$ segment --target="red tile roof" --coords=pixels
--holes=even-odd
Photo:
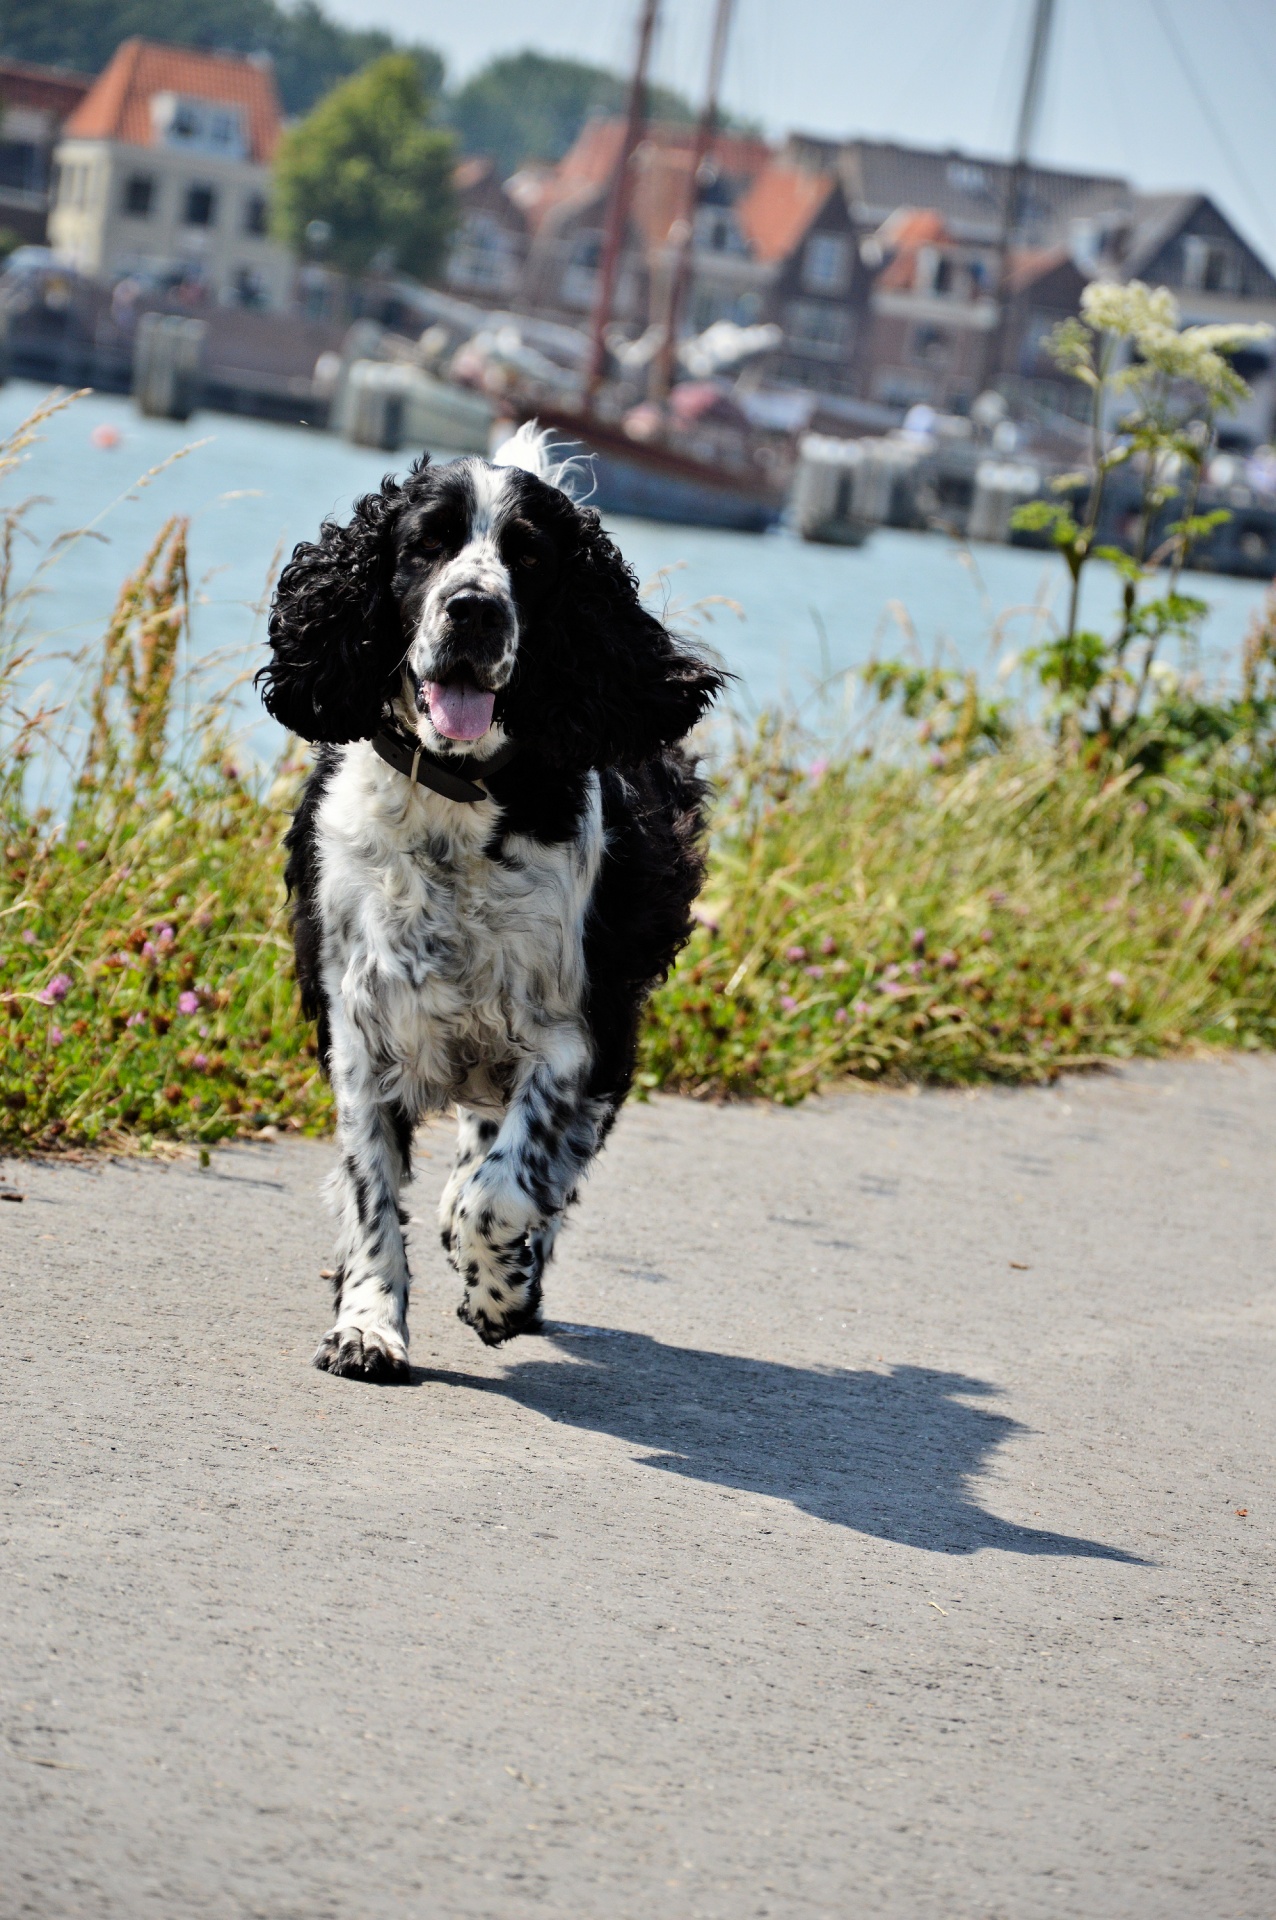
[[[812,172],[776,163],[760,173],[735,208],[738,223],[757,260],[768,263],[780,260],[791,254],[835,190],[836,182],[832,175]]]
[[[273,156],[281,131],[281,115],[272,75],[269,70],[251,61],[134,39],[123,42],[84,100],[67,121],[63,132],[69,137],[114,140],[141,146],[156,144],[150,109],[151,96],[166,92],[242,107],[247,124],[251,158],[266,164]]]
[[[569,152],[552,168],[524,170],[516,195],[535,231],[562,208],[565,213],[603,196],[609,187],[623,143],[625,124],[620,118],[588,120]],[[696,133],[691,126],[654,123],[645,128],[634,162],[631,216],[649,246],[664,244],[671,222],[681,216],[686,206],[686,177]],[[757,139],[721,134],[713,139],[709,155],[721,173],[750,179],[766,168],[771,159],[770,148]]]

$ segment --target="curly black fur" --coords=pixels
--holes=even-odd
[[[578,770],[637,764],[687,733],[707,711],[723,685],[722,672],[674,638],[638,600],[637,579],[592,509],[580,507],[532,474],[511,470],[506,481],[514,508],[553,543],[549,580],[516,578],[521,634],[515,673],[498,709],[504,730],[521,743],[533,743],[547,764]],[[422,511],[463,514],[464,467],[434,467],[422,456],[402,482],[386,476],[378,492],[358,499],[350,523],[324,522],[318,542],[300,542],[280,576],[269,619],[270,662],[256,677],[272,717],[306,740],[336,745],[375,735],[397,690],[410,638],[403,616],[411,591],[403,550]]]

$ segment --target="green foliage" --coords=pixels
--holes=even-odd
[[[429,124],[429,102],[416,61],[409,54],[386,55],[327,95],[306,119],[286,133],[277,157],[274,215],[278,236],[299,253],[305,249],[308,224],[321,220],[332,230],[325,257],[347,273],[362,274],[378,256],[410,274],[427,277],[441,261],[456,215],[451,181],[455,149],[452,135]]]
[[[530,50],[494,59],[453,94],[447,104],[447,116],[466,151],[492,155],[504,177],[529,160],[555,161],[569,150],[591,113],[614,115],[624,111],[628,83],[620,76],[583,62],[548,56]],[[650,89],[649,110],[653,118],[679,123],[694,119],[694,111],[682,95],[660,87]]]
[[[1228,357],[1271,335],[1271,328],[1240,325],[1181,327],[1172,294],[1137,283],[1092,283],[1082,295],[1082,316],[1057,326],[1049,343],[1057,365],[1091,390],[1091,467],[1054,482],[1061,499],[1032,501],[1012,515],[1015,530],[1047,537],[1069,568],[1071,591],[1065,627],[1023,656],[1049,697],[1058,740],[1124,755],[1133,767],[1162,770],[1174,761],[1173,741],[1191,742],[1193,773],[1199,775],[1201,742],[1231,747],[1251,728],[1250,751],[1259,753],[1252,706],[1204,702],[1198,687],[1178,690],[1178,719],[1167,720],[1162,647],[1172,639],[1193,656],[1207,603],[1179,591],[1179,578],[1195,543],[1229,518],[1225,510],[1198,512],[1201,485],[1215,441],[1217,417],[1249,394]],[[1128,464],[1140,479],[1138,530],[1133,553],[1095,542],[1110,475]],[[1113,568],[1122,579],[1121,620],[1109,636],[1078,625],[1084,569],[1094,560]],[[1183,494],[1186,509],[1153,544],[1166,504]],[[1184,722],[1185,702],[1201,704],[1201,723]],[[1162,568],[1167,575],[1162,591],[1140,598]],[[1119,429],[1108,427],[1115,408]]]
[[[1257,1048],[1276,1043],[1276,821],[1270,805],[1214,805],[1186,785],[1142,779],[1113,760],[1100,770],[1057,760],[1020,732],[1003,751],[937,770],[853,758],[801,772],[811,747],[774,719],[738,745],[728,766],[710,877],[691,949],[652,1003],[643,1033],[641,1085],[709,1094],[757,1094],[790,1102],[839,1077],[957,1082],[1046,1079],[1064,1068],[1200,1043]]]
[[[897,701],[905,718],[921,722],[916,732],[919,743],[928,748],[932,766],[951,765],[1006,745],[1013,728],[1006,703],[988,698],[973,671],[954,671],[941,666],[929,667],[897,659],[870,662],[858,675],[863,688],[883,708]]]
[[[1144,722],[1126,755],[1096,737],[1043,736],[964,673],[885,660],[862,675],[873,731],[866,745],[811,760],[820,743],[773,715],[721,754],[709,877],[691,946],[651,1003],[641,1033],[639,1087],[795,1099],[844,1078],[949,1082],[1047,1080],[1061,1069],[1196,1045],[1253,1048],[1276,1046],[1276,592],[1246,641],[1239,694],[1214,701],[1163,666],[1150,674]],[[282,875],[282,838],[305,765],[290,749],[267,791],[243,779],[227,740],[225,697],[199,712],[182,674],[189,593],[185,521],[171,519],[122,593],[93,662],[86,737],[61,821],[27,799],[64,750],[49,715],[27,712],[17,695],[22,602],[9,591],[20,508],[0,518],[0,1149],[213,1140],[276,1128],[325,1130],[333,1108],[296,995]],[[1105,644],[1078,631],[1056,659],[1074,713],[1086,707],[1076,662]],[[1170,593],[1135,609],[1140,635],[1195,615]],[[13,470],[40,422],[36,415],[0,453],[0,476]],[[897,751],[896,715],[926,751]]]
[[[0,50],[4,55],[96,73],[106,65],[120,41],[132,35],[211,50],[226,49],[243,54],[268,54],[272,59],[281,99],[289,114],[304,113],[335,84],[395,48],[391,36],[379,30],[347,28],[333,20],[312,0],[288,8],[273,0],[56,0],[6,0],[0,27]],[[426,91],[436,94],[443,84],[443,61],[431,49],[415,49]]]
[[[186,622],[186,526],[173,520],[122,593],[106,636],[90,705],[92,725],[86,761],[64,824],[26,806],[22,793],[31,755],[52,745],[40,726],[4,700],[8,736],[0,791],[0,1030],[4,1037],[0,1095],[0,1147],[178,1138],[205,1143],[272,1124],[309,1129],[325,1126],[332,1108],[316,1063],[314,1038],[297,1005],[278,857],[292,787],[286,775],[271,799],[258,799],[242,781],[214,724],[208,727],[190,770],[178,771],[164,760],[179,648]]]

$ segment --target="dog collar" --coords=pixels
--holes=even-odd
[[[486,780],[509,765],[518,752],[518,744],[508,740],[489,758],[480,761],[469,755],[446,760],[430,753],[417,742],[409,742],[403,735],[383,729],[371,739],[372,748],[385,762],[412,781],[456,802],[473,804],[493,797],[477,781]]]

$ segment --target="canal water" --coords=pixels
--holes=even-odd
[[[28,611],[28,636],[38,643],[38,663],[23,676],[28,697],[37,679],[56,698],[74,676],[66,661],[102,633],[120,584],[169,514],[189,514],[192,575],[196,586],[191,641],[211,680],[231,678],[260,662],[264,627],[262,603],[272,566],[328,514],[347,515],[352,500],[407,458],[354,447],[326,434],[206,413],[183,425],[143,419],[124,398],[91,395],[48,422],[22,467],[4,480],[0,507],[34,498],[15,561],[18,580],[29,577],[43,547],[74,529],[88,527],[41,576],[42,591]],[[805,545],[786,531],[750,536],[615,519],[611,530],[650,592],[676,623],[699,628],[738,677],[734,701],[743,711],[779,699],[808,703],[817,684],[876,655],[947,656],[990,676],[1044,631],[1065,600],[1063,564],[1051,555],[1000,547],[963,548],[942,536],[879,530],[857,551]],[[1210,603],[1200,663],[1213,678],[1234,669],[1242,636],[1263,595],[1262,583],[1189,575],[1183,585]],[[0,388],[0,437],[7,436],[43,397],[43,389],[17,380]],[[240,691],[248,752],[271,759],[279,739],[245,690]],[[1102,624],[1116,609],[1116,584],[1098,568],[1084,618]]]

